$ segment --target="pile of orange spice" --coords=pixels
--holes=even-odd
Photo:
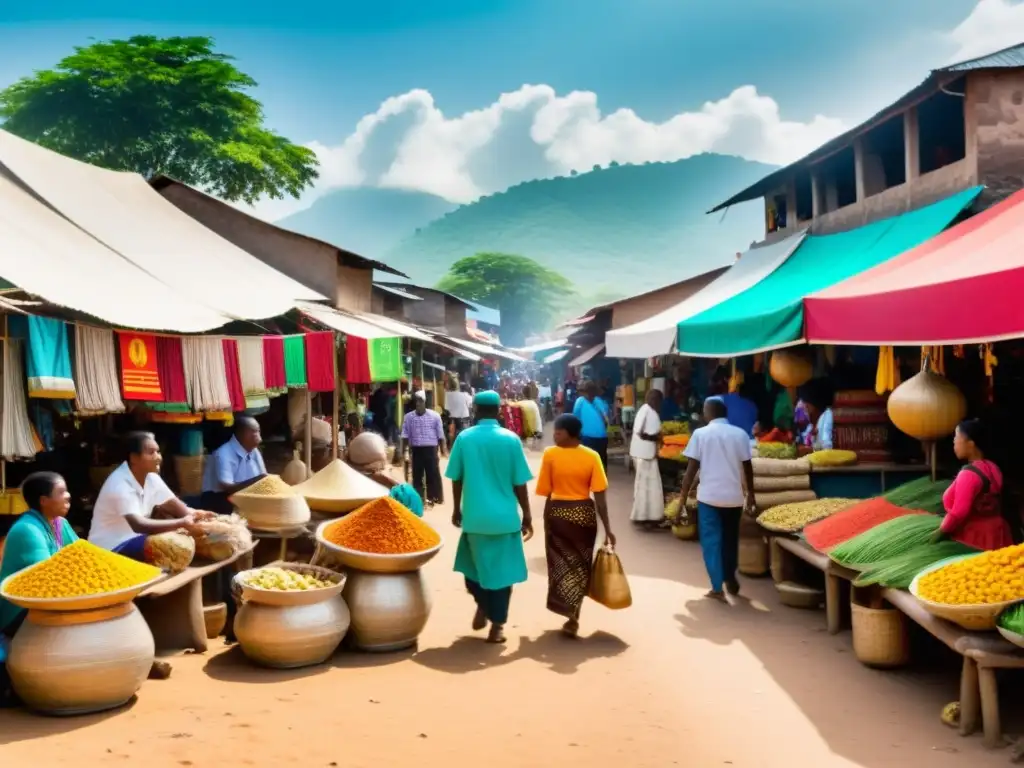
[[[398,502],[388,496],[370,502],[357,509],[345,517],[327,526],[322,534],[328,542],[350,550],[375,554],[410,554],[431,549],[441,542],[437,532]]]

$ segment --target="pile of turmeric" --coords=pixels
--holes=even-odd
[[[410,554],[430,549],[440,544],[440,537],[436,531],[398,502],[388,497],[371,501],[339,520],[326,527],[323,534],[328,542],[350,550],[375,554]]]
[[[60,550],[54,555],[13,578],[8,582],[6,590],[13,597],[44,599],[53,599],[89,596],[109,593],[137,586],[161,575],[161,570],[151,565],[140,563],[123,556],[98,547],[84,540],[79,540]]]

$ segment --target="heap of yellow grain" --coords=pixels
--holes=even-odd
[[[138,562],[98,547],[84,540],[79,540],[58,551],[55,555],[12,578],[7,585],[7,592],[14,597],[41,599],[51,599],[81,597],[104,594],[134,587],[153,579],[161,574],[161,570],[151,565]]]
[[[324,529],[323,536],[329,542],[349,550],[377,554],[409,554],[428,550],[440,543],[440,537],[433,528],[392,498],[386,497],[367,503],[347,516],[331,524]]]
[[[935,603],[951,605],[969,605],[992,604],[1024,599],[1024,544],[986,552],[966,559],[951,563],[920,578],[917,589],[919,597]]]

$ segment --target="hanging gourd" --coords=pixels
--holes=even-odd
[[[769,367],[769,374],[774,380],[784,387],[788,388],[799,387],[810,381],[813,376],[813,364],[805,355],[786,350],[772,352]]]
[[[922,441],[930,441],[950,436],[966,415],[967,405],[965,396],[955,385],[943,376],[931,371],[927,358],[923,365],[923,370],[894,389],[888,399],[888,415],[893,424],[904,433]]]
[[[296,443],[292,460],[285,467],[281,474],[281,478],[289,485],[293,486],[303,482],[307,479],[308,475],[306,464],[301,459],[302,443]]]

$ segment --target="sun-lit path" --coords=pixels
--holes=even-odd
[[[347,768],[487,766],[736,766],[773,768],[777,766],[952,767],[1006,765],[1008,754],[986,754],[978,737],[965,740],[939,724],[940,706],[956,697],[957,669],[896,674],[868,671],[853,659],[848,633],[833,638],[824,633],[824,616],[779,607],[769,582],[744,580],[748,600],[729,607],[699,599],[706,588],[698,548],[667,535],[633,532],[628,523],[632,481],[621,467],[613,467],[611,499],[621,552],[634,592],[634,608],[614,614],[590,603],[584,608],[582,641],[566,641],[555,632],[561,621],[545,612],[542,532],[528,546],[532,578],[514,594],[507,647],[487,646],[469,632],[472,604],[451,568],[454,537],[445,508],[426,513],[448,538],[448,546],[427,569],[436,603],[418,652],[383,656],[339,654],[329,667],[282,673],[252,668],[234,650],[177,658],[170,681],[148,681],[131,709],[107,715],[61,720],[0,713],[0,766],[122,765],[144,760],[147,766],[343,766]]]

